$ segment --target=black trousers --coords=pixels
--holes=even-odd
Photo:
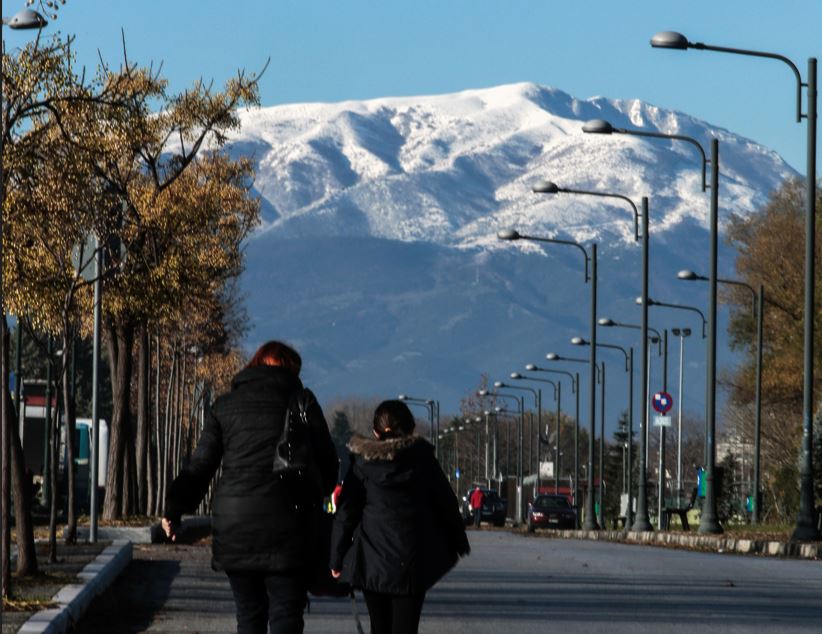
[[[228,577],[235,600],[238,634],[267,634],[269,625],[271,634],[302,634],[304,626],[303,613],[306,603],[306,582],[302,573],[227,572]]]
[[[397,595],[385,594],[368,591],[363,591],[364,598],[368,609],[371,626],[371,634],[417,634],[425,593],[417,595]]]

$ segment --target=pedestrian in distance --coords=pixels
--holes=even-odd
[[[231,391],[217,399],[207,416],[198,445],[191,459],[171,485],[161,526],[173,542],[182,512],[192,512],[202,500],[219,466],[223,468],[213,499],[212,528],[212,568],[226,572],[235,599],[238,633],[247,634],[273,634],[298,634],[304,631],[303,614],[312,564],[317,555],[317,524],[323,497],[331,493],[337,481],[338,459],[323,413],[312,393],[300,381],[301,359],[296,351],[282,342],[270,341],[259,348],[246,367],[233,378]],[[289,435],[297,409],[306,429],[291,433],[288,456],[306,456],[306,466],[299,471],[282,469],[281,440]]]
[[[380,403],[374,414],[372,439],[354,435],[348,445],[352,454],[350,466],[343,482],[331,540],[331,574],[362,590],[369,613],[372,634],[413,634],[417,632],[426,592],[455,565],[459,557],[469,554],[470,548],[456,498],[434,454],[433,447],[424,439],[413,434],[415,425],[413,416],[406,404],[396,399]]]
[[[472,510],[474,523],[475,528],[479,528],[481,523],[481,516],[483,504],[485,499],[485,495],[478,484],[470,495],[470,506]]]

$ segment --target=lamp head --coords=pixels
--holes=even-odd
[[[561,357],[555,353],[550,353],[546,354],[546,359],[550,361],[552,361],[559,360]]]
[[[521,237],[517,231],[513,229],[505,229],[507,230],[502,230],[497,233],[498,239],[510,241],[519,240]]]
[[[534,364],[528,364],[524,367],[528,371],[536,371],[538,368],[539,367]]]
[[[497,413],[499,413],[503,411],[503,408],[500,406],[495,406],[494,411]]]
[[[541,180],[536,183],[532,188],[532,193],[554,194],[559,192],[560,188],[553,182],[545,180]]]
[[[589,343],[581,337],[576,336],[578,337],[573,337],[570,341],[572,345],[581,346],[587,345]]]
[[[408,399],[407,395],[403,394],[399,394],[397,398],[399,399],[397,400],[404,401]]]
[[[682,331],[684,337],[687,337],[691,335],[693,333],[692,332],[691,328],[684,328]]]
[[[635,303],[638,305],[642,305],[643,303],[642,297],[640,296],[635,299]],[[647,301],[648,305],[649,306],[653,306],[655,303],[653,299],[649,297]]]
[[[522,379],[523,378],[521,374],[517,372],[514,372],[510,373],[510,378],[516,380]]]
[[[501,388],[505,387],[505,384],[503,382],[499,381],[495,381],[493,385],[494,385],[495,388]]]
[[[703,276],[698,274],[693,271],[689,270],[682,270],[677,273],[677,278],[681,280],[690,281],[703,280],[707,279]]]
[[[616,326],[616,322],[609,318],[600,318],[598,321],[598,325],[605,327],[614,327]]]
[[[48,24],[47,20],[39,13],[30,9],[23,9],[17,13],[5,23],[12,29],[19,30],[23,30],[40,29],[44,27]]]
[[[488,410],[484,410],[483,413],[486,417],[487,416],[491,415],[492,412]]]
[[[614,130],[613,126],[607,121],[600,119],[594,119],[585,123],[582,128],[584,133],[601,134],[612,134]]]
[[[680,336],[681,332],[682,331],[678,328],[672,328],[671,331],[672,334],[677,337]]]
[[[690,44],[687,38],[681,33],[670,31],[656,33],[650,40],[651,46],[655,48],[662,48],[680,50],[686,50]]]
[[[477,392],[477,394],[478,396],[483,397],[487,396],[489,394],[488,390],[484,389],[482,389]]]

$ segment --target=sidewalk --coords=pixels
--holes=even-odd
[[[822,559],[822,541],[814,542],[793,542],[787,539],[782,540],[741,538],[730,534],[711,535],[692,532],[665,532],[648,531],[639,532],[619,530],[548,530],[534,533],[539,537],[589,540],[671,547],[706,552],[749,554],[778,557],[815,560]],[[513,530],[525,532],[522,528]]]
[[[78,543],[70,546],[58,542],[57,564],[46,564],[47,544],[38,541],[37,548],[41,576],[13,582],[14,602],[8,606],[15,611],[3,611],[2,634],[17,632],[24,634],[67,632],[82,616],[93,599],[106,590],[130,563],[133,555],[133,544],[149,544],[163,539],[158,524],[139,526],[99,527],[98,543],[88,544],[88,527],[78,527]],[[210,531],[210,518],[195,517],[184,519],[179,536],[185,540],[187,534],[197,534]]]

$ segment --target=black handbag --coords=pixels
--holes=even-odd
[[[281,434],[276,444],[272,472],[283,477],[300,479],[310,494],[322,497],[322,479],[314,455],[310,431],[310,424],[307,413],[309,404],[309,398],[313,398],[310,392],[304,389],[292,395],[287,408]]]
[[[294,479],[302,490],[298,495],[307,494],[310,498],[314,511],[311,515],[313,522],[313,547],[310,553],[311,564],[308,574],[308,591],[315,596],[345,597],[353,594],[350,585],[333,578],[330,572],[330,547],[333,516],[320,508],[322,499],[322,479],[314,455],[311,439],[308,411],[312,394],[304,389],[291,396],[287,408],[281,434],[276,444],[272,471],[284,478]]]

